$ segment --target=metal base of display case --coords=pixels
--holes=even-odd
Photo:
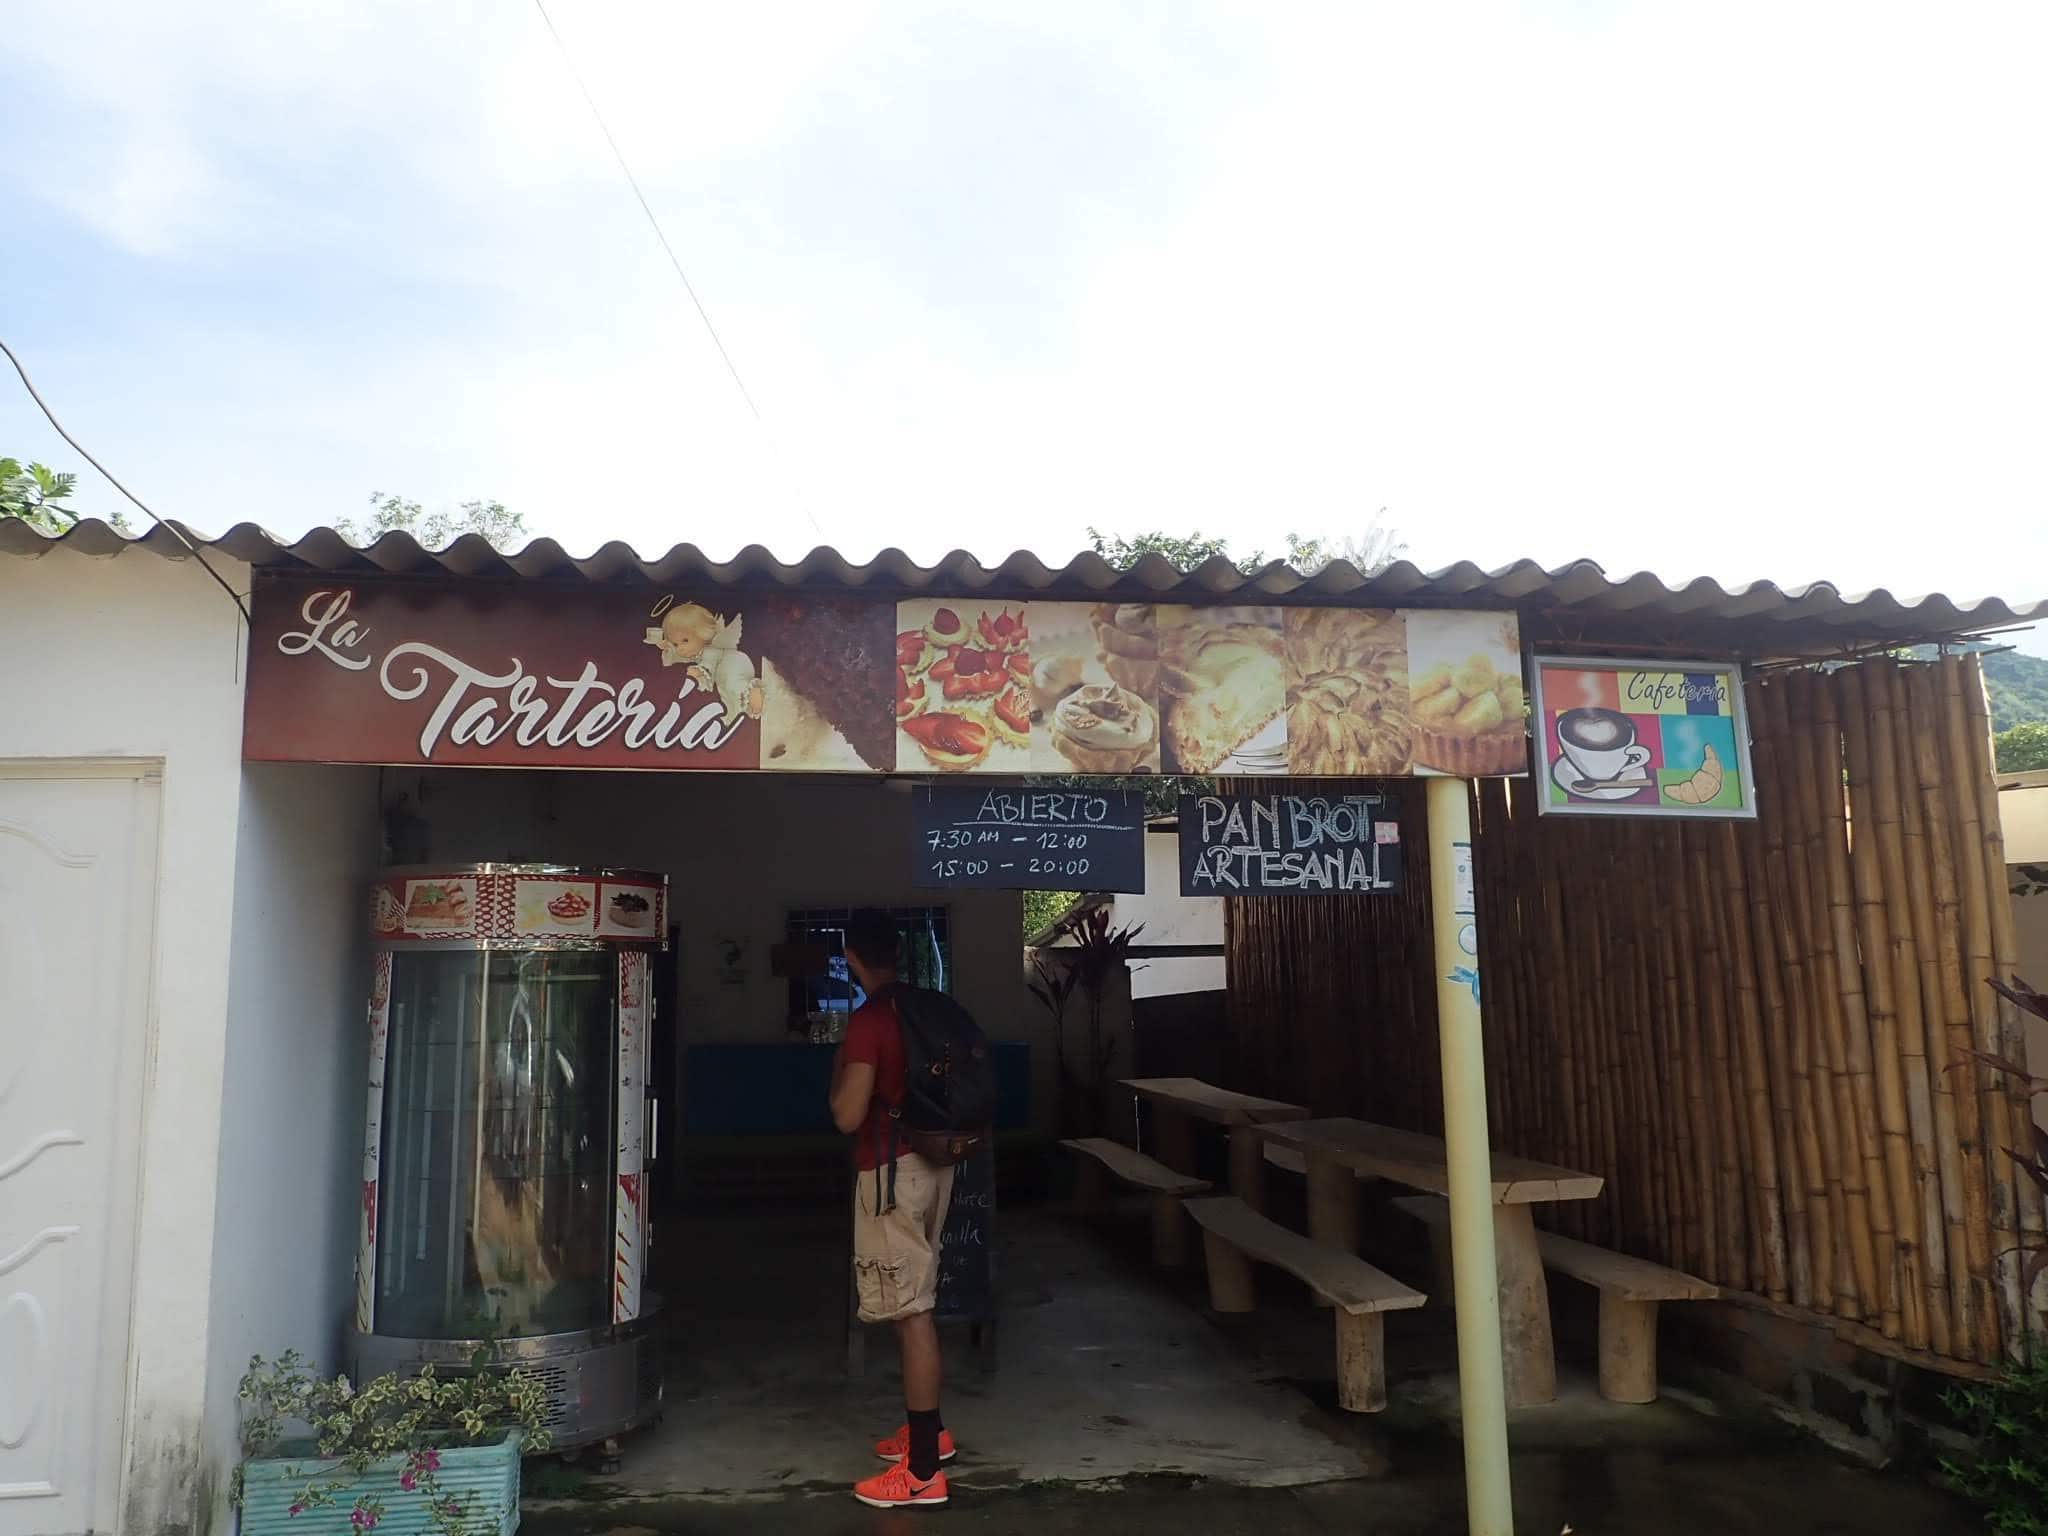
[[[553,1437],[553,1450],[566,1450],[614,1437],[649,1421],[661,1410],[664,1371],[652,1311],[634,1322],[590,1330],[501,1341],[399,1338],[350,1330],[347,1343],[352,1379],[360,1383],[391,1372],[411,1374],[424,1364],[433,1363],[445,1374],[523,1369],[541,1382],[547,1405],[545,1423]]]

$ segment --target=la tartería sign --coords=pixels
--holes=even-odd
[[[1374,777],[1436,772],[1472,776],[1526,771],[1527,743],[1515,615],[1499,612],[869,598],[842,594],[675,591],[283,578],[261,582],[255,599],[244,753],[253,760],[792,772],[1065,774],[1212,773]]]

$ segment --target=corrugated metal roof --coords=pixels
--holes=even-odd
[[[1903,601],[1884,588],[1848,597],[1826,581],[1787,589],[1763,580],[1729,589],[1704,576],[1674,588],[1647,571],[1616,579],[1586,558],[1548,569],[1526,559],[1488,570],[1465,560],[1428,572],[1405,560],[1367,576],[1342,560],[1306,576],[1277,560],[1247,575],[1219,556],[1186,573],[1155,554],[1122,571],[1090,552],[1052,568],[1030,551],[1017,551],[992,567],[959,550],[926,567],[895,548],[857,565],[825,546],[790,564],[755,545],[722,562],[685,543],[650,561],[617,540],[580,559],[546,537],[506,554],[474,534],[432,552],[404,533],[389,533],[360,550],[326,527],[289,543],[247,522],[214,539],[191,533],[194,543],[264,571],[306,575],[428,577],[752,589],[796,588],[990,597],[1320,603],[1416,607],[1512,607],[1522,614],[1526,634],[1547,644],[1708,643],[1753,655],[1807,654],[1973,633],[2048,617],[2048,600],[2015,603],[1993,598],[1961,603],[1939,593]],[[16,520],[0,519],[0,554],[37,555],[56,545],[99,556],[134,547],[171,557],[188,556],[178,538],[160,526],[133,540],[92,519],[51,540]]]

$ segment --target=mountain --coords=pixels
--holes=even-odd
[[[1991,712],[1993,733],[2000,733],[2022,723],[2048,723],[2048,658],[2029,656],[2010,650],[1993,650],[1981,643],[1974,648],[1984,651],[1982,662]],[[1902,654],[1921,660],[1932,659],[1937,650],[1933,645],[1908,647]]]
[[[2048,722],[2048,658],[2025,655],[2014,651],[1999,651],[1984,655],[1983,666],[1991,708],[1993,731],[2001,732],[2021,723]]]

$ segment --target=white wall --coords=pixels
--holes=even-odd
[[[2016,870],[2012,903],[2017,950],[2016,975],[2038,989],[2048,990],[2048,892],[2035,887],[2030,880],[2021,881]],[[2037,1077],[2048,1077],[2048,1022],[2028,1014],[2025,1018],[2029,1070]],[[2034,1097],[2035,1120],[2048,1127],[2048,1093]]]
[[[678,1017],[685,1042],[785,1040],[788,984],[772,974],[770,948],[785,939],[787,911],[800,907],[942,905],[949,908],[956,992],[992,1037],[1044,1043],[1051,1037],[1045,1015],[1020,982],[1021,898],[1014,892],[928,891],[911,886],[911,798],[881,781],[802,776],[439,770],[390,775],[385,794],[415,797],[405,808],[427,822],[430,857],[436,861],[527,860],[649,868],[671,876],[672,920],[680,922]],[[729,987],[718,980],[717,940],[730,935],[747,942],[746,983]],[[1048,1052],[1034,1049],[1033,1112],[1044,1124],[1052,1106],[1053,1078]]]
[[[226,1069],[222,1099],[209,1352],[209,1401],[231,1403],[248,1358],[295,1349],[322,1372],[340,1371],[341,1327],[353,1297],[367,1054],[368,954],[365,891],[378,861],[377,770],[300,764],[251,764],[244,766],[230,955]],[[215,1415],[211,1428],[220,1453],[234,1455],[232,1415]]]
[[[123,1479],[123,1523],[128,1532],[200,1532],[211,1519],[227,1469],[207,1457],[208,1381],[209,1268],[212,1255],[237,812],[245,634],[230,599],[195,564],[135,551],[100,559],[56,548],[38,558],[0,558],[0,758],[148,758],[164,764],[152,984],[154,1039],[148,1043],[143,1113],[132,1151],[140,1166],[129,1372],[128,1450]],[[213,563],[238,592],[248,590],[248,570],[218,558]]]
[[[1997,804],[2007,863],[2048,863],[2048,771],[2001,775]]]
[[[1147,831],[1144,842],[1145,890],[1141,893],[1117,893],[1111,897],[1112,923],[1118,928],[1142,924],[1138,945],[1221,946],[1225,941],[1224,901],[1216,897],[1185,897],[1181,895],[1178,832]],[[1130,991],[1137,998],[1222,990],[1226,984],[1226,962],[1221,954],[1211,957],[1156,957],[1131,963]],[[1058,943],[1071,943],[1065,936]]]
[[[2002,775],[1997,802],[2007,865],[2048,865],[2048,771]],[[2018,948],[2016,974],[2038,988],[2048,989],[2048,891],[2041,891],[2032,879],[2013,869],[2013,915]],[[2037,1076],[2048,1076],[2048,1022],[2029,1016],[2026,1020],[2029,1069]],[[2036,1122],[2048,1127],[2048,1094],[2035,1098]]]

